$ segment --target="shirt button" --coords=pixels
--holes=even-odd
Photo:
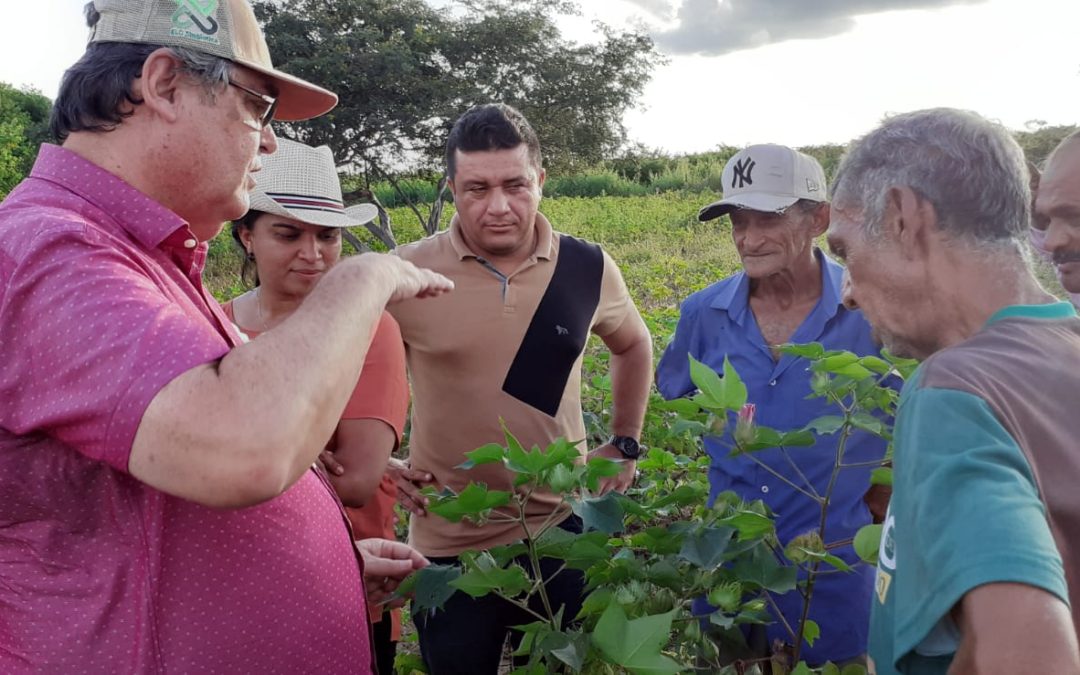
[[[777,382],[775,379],[770,381],[769,386],[776,386]]]
[[[188,249],[194,249],[197,245],[197,241],[194,239],[188,239],[183,242],[184,247]]]
[[[766,494],[770,491],[769,490],[768,486],[763,485],[762,487],[761,485],[761,492]]]

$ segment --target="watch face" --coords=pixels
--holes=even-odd
[[[637,459],[641,453],[640,445],[634,438],[626,436],[617,436],[612,439],[611,443],[628,459]]]

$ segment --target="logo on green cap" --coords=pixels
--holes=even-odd
[[[219,24],[215,17],[219,4],[218,0],[174,0],[178,6],[172,17],[172,27],[171,36],[187,38],[216,45],[220,44],[217,35],[219,28]]]

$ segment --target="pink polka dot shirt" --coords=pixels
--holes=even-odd
[[[128,456],[140,419],[153,396],[180,373],[224,356],[240,339],[200,281],[207,250],[180,218],[113,175],[62,148],[45,145],[31,175],[0,206],[0,673],[46,672],[133,673],[370,673],[371,656],[360,565],[336,497],[323,479],[311,470],[281,496],[256,507],[230,511],[209,509],[157,491],[128,475]]]

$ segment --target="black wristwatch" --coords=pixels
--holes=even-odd
[[[609,444],[617,448],[626,459],[637,460],[642,455],[642,449],[638,441],[634,437],[613,435],[609,441]]]

